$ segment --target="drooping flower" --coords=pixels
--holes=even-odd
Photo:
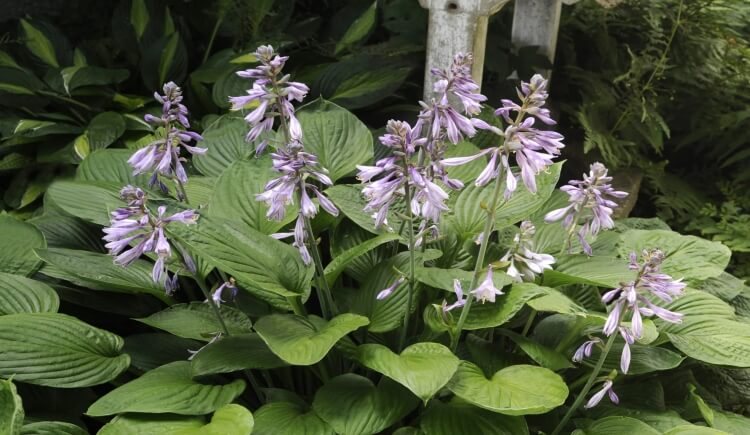
[[[194,224],[199,216],[194,210],[185,210],[166,217],[166,206],[159,206],[156,216],[146,207],[146,195],[141,189],[127,186],[121,190],[121,198],[129,203],[127,207],[117,209],[111,213],[110,226],[105,228],[103,240],[108,242],[105,246],[115,258],[115,263],[122,266],[128,266],[144,254],[150,252],[156,254],[157,258],[152,270],[152,278],[154,282],[163,284],[169,293],[176,287],[176,275],[170,278],[167,273],[166,261],[172,256],[172,247],[165,234],[165,227],[172,222],[179,222],[185,224]]]
[[[191,154],[206,154],[207,149],[190,145],[191,143],[203,140],[202,136],[195,132],[187,130],[190,126],[187,117],[188,113],[187,109],[181,102],[183,98],[181,89],[173,82],[168,82],[163,87],[164,95],[154,94],[156,100],[162,104],[162,116],[158,117],[148,114],[143,118],[148,122],[156,127],[164,128],[164,136],[152,142],[137,151],[129,158],[128,162],[134,169],[133,174],[137,175],[145,172],[154,171],[148,183],[149,187],[156,185],[164,192],[169,192],[166,184],[159,179],[160,175],[170,179],[175,179],[182,184],[187,183],[188,177],[183,165],[186,159],[180,155],[183,148]],[[181,188],[177,192],[180,200],[183,200]]]
[[[270,45],[257,47],[255,55],[260,65],[255,68],[237,72],[238,76],[253,80],[253,86],[245,96],[229,97],[233,110],[241,110],[251,104],[258,104],[245,118],[251,128],[246,137],[247,142],[254,142],[265,132],[272,131],[276,116],[280,117],[283,133],[287,142],[298,141],[302,140],[302,131],[300,123],[296,117],[292,101],[302,102],[309,89],[304,83],[290,81],[290,75],[282,75],[282,70],[289,56],[279,56]],[[256,147],[256,155],[262,154],[267,145],[267,140],[262,140]]]
[[[458,279],[454,279],[453,283],[454,291],[457,299],[455,303],[448,305],[444,300],[442,308],[445,313],[459,307],[463,307],[465,305],[466,301],[460,281]]]
[[[225,291],[230,292],[233,299],[236,297],[238,290],[236,286],[236,281],[232,278],[228,279],[230,280],[221,284],[214,292],[211,298],[213,302],[218,306],[225,302],[222,298]]]
[[[403,277],[399,277],[393,284],[382,290],[377,294],[376,299],[381,300],[385,299],[391,295],[406,279]]]
[[[535,280],[536,275],[541,274],[547,269],[551,269],[556,260],[551,255],[533,252],[534,246],[533,236],[535,233],[535,226],[529,221],[523,221],[520,226],[520,230],[514,237],[513,244],[507,252],[500,260],[502,262],[510,262],[506,273],[518,282],[526,281],[530,282]]]
[[[589,400],[584,406],[584,408],[589,409],[594,407],[599,404],[606,394],[608,395],[611,402],[615,404],[619,404],[619,398],[612,388],[613,386],[613,380],[607,379],[603,384],[601,389],[589,399]]]
[[[631,253],[629,257],[629,269],[638,272],[635,281],[626,282],[602,295],[602,301],[611,307],[603,328],[603,332],[607,337],[619,332],[625,343],[621,357],[621,372],[627,373],[630,365],[631,353],[630,346],[643,336],[643,317],[650,317],[655,316],[667,322],[679,324],[682,320],[682,314],[670,311],[651,302],[656,298],[668,303],[683,294],[686,284],[679,280],[675,280],[670,276],[661,272],[660,267],[665,257],[663,252],[657,249],[642,251],[642,264],[639,264],[637,254]],[[630,314],[630,326],[623,323]]]
[[[562,135],[553,131],[541,130],[534,127],[536,118],[547,124],[555,124],[549,116],[549,110],[543,107],[547,99],[546,80],[537,74],[533,76],[530,83],[523,83],[519,91],[520,105],[508,100],[502,100],[503,106],[494,113],[499,116],[503,116],[509,124],[504,131],[488,125],[487,129],[502,137],[504,141],[500,146],[483,150],[474,156],[450,158],[443,159],[440,163],[444,166],[459,166],[489,154],[489,162],[474,182],[478,186],[484,186],[494,179],[504,176],[506,183],[504,198],[509,199],[517,188],[517,179],[510,166],[510,156],[515,156],[516,161],[521,170],[521,179],[530,193],[537,193],[536,176],[553,163],[553,159],[560,154],[560,150],[564,147]],[[513,111],[518,112],[514,120],[509,115]]]
[[[580,362],[584,359],[589,357],[592,355],[593,349],[596,344],[599,344],[603,341],[598,337],[591,340],[585,342],[577,349],[572,358],[573,362]]]
[[[569,195],[569,205],[545,214],[545,221],[549,223],[561,220],[563,226],[568,232],[568,250],[571,246],[570,238],[575,231],[577,225],[581,225],[577,235],[586,255],[592,255],[591,247],[586,240],[586,236],[596,236],[601,229],[610,229],[614,227],[614,222],[611,217],[613,210],[619,205],[613,200],[626,197],[629,193],[615,190],[611,185],[612,177],[607,175],[608,170],[603,164],[596,162],[590,165],[589,175],[583,174],[583,180],[572,180],[560,189]]]
[[[493,280],[493,269],[492,265],[489,265],[484,280],[474,289],[469,292],[476,300],[484,303],[488,301],[491,303],[495,302],[497,296],[505,294],[501,290],[496,287]],[[454,280],[454,291],[457,297],[457,302],[449,306],[444,306],[443,310],[446,312],[456,308],[464,306],[466,301],[463,298],[464,293],[461,284],[459,280]]]

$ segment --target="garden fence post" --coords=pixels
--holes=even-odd
[[[434,79],[430,74],[430,68],[448,68],[455,54],[461,52],[471,52],[474,57],[472,75],[475,81],[481,86],[487,32],[488,18],[502,8],[510,0],[419,0],[422,7],[429,10],[429,23],[427,43],[426,66],[424,85],[424,93],[425,99],[429,99],[432,94]]]
[[[554,62],[561,12],[562,0],[516,0],[514,6],[514,12],[511,37],[513,47],[539,46],[538,52],[545,56],[550,62]],[[551,70],[540,71],[545,77],[549,78]]]

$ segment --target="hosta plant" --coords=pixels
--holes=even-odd
[[[658,220],[612,218],[625,192],[616,189],[605,165],[592,162],[589,172],[557,189],[565,146],[548,106],[547,81],[538,75],[522,83],[514,99],[487,101],[470,75],[472,56],[458,53],[448,71],[437,71],[433,97],[423,102],[417,119],[389,121],[377,139],[352,113],[322,98],[306,103],[308,87],[283,72],[287,58],[262,45],[253,55],[256,65],[237,74],[247,81],[247,93],[227,97],[233,109],[200,134],[193,132],[179,85],[169,82],[155,95],[163,114],[146,116],[156,138],[128,156],[116,150],[96,150],[85,158],[74,179],[54,182],[45,195],[44,214],[24,222],[0,216],[0,433],[85,433],[91,429],[103,434],[524,434],[743,433],[750,420],[723,408],[722,397],[701,381],[703,371],[750,368],[750,325],[741,282],[723,272],[730,254],[723,244],[675,233]],[[242,116],[248,128],[238,136],[223,127]]]

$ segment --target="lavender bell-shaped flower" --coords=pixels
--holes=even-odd
[[[608,396],[611,402],[615,404],[619,404],[619,398],[612,388],[613,386],[613,380],[607,379],[603,384],[601,389],[589,399],[589,400],[584,406],[584,408],[589,409],[594,407],[599,404],[606,394]]]
[[[510,155],[515,156],[516,161],[521,170],[521,179],[530,193],[537,193],[536,176],[553,163],[553,159],[558,156],[563,146],[563,136],[556,132],[537,129],[534,125],[537,120],[549,125],[556,123],[549,117],[549,110],[543,107],[548,95],[546,91],[547,81],[537,74],[527,83],[523,83],[519,91],[520,105],[509,100],[502,100],[503,106],[494,113],[499,116],[503,116],[510,125],[503,131],[494,126],[487,129],[504,138],[500,146],[486,149],[473,156],[449,158],[441,160],[442,166],[456,166],[465,164],[481,157],[489,155],[489,162],[474,182],[478,186],[484,186],[494,179],[504,176],[506,183],[504,196],[507,201],[517,188],[517,179],[510,166]],[[511,112],[518,112],[515,119],[510,118]]]
[[[545,214],[545,221],[549,223],[562,220],[562,225],[568,232],[568,250],[571,246],[571,237],[575,230],[577,225],[581,224],[578,234],[578,238],[586,255],[592,255],[591,247],[586,240],[586,236],[596,236],[601,229],[610,229],[614,227],[614,222],[611,217],[613,210],[619,205],[613,200],[625,198],[629,193],[615,190],[611,185],[612,177],[607,175],[608,170],[603,164],[596,162],[590,165],[589,175],[583,174],[583,180],[572,180],[560,189],[569,195],[569,205]]]
[[[144,254],[151,252],[158,256],[152,270],[152,278],[154,282],[163,284],[169,294],[176,286],[176,274],[170,278],[167,273],[166,262],[172,255],[172,247],[165,234],[165,227],[172,222],[180,222],[184,224],[194,224],[199,216],[192,210],[185,210],[166,217],[166,206],[160,206],[156,215],[152,214],[146,206],[147,197],[141,189],[127,186],[121,190],[121,198],[127,202],[127,207],[117,209],[111,213],[110,226],[105,228],[103,240],[107,242],[105,246],[114,257],[115,263],[122,266],[130,265]]]
[[[156,127],[164,128],[164,137],[157,140],[138,150],[129,158],[128,162],[134,169],[133,174],[137,175],[145,172],[154,171],[149,181],[149,187],[156,185],[164,192],[168,192],[167,186],[159,179],[159,175],[175,180],[181,185],[187,183],[188,179],[183,163],[186,159],[180,155],[183,148],[191,154],[204,154],[208,150],[190,145],[191,143],[203,140],[202,136],[195,132],[187,130],[190,126],[187,116],[188,112],[186,107],[182,103],[183,98],[181,89],[174,82],[168,82],[163,87],[164,95],[154,94],[155,99],[162,104],[162,116],[158,117],[148,114],[143,118],[149,123]],[[182,191],[178,189],[178,195],[182,196]]]
[[[291,81],[289,75],[282,75],[282,70],[289,56],[279,56],[270,45],[257,47],[255,55],[260,65],[254,68],[238,72],[238,76],[253,80],[253,86],[245,96],[230,97],[232,110],[241,110],[250,105],[257,103],[257,105],[245,118],[251,128],[246,137],[247,142],[255,142],[264,132],[270,132],[273,128],[275,118],[278,116],[282,125],[286,127],[284,132],[287,141],[302,141],[302,128],[296,116],[292,101],[302,102],[309,89],[305,84]],[[256,155],[261,154],[267,146],[267,140],[262,140],[256,147]]]
[[[236,286],[236,282],[234,278],[230,278],[229,281],[222,283],[214,292],[211,298],[213,303],[219,306],[226,301],[222,298],[226,292],[230,293],[233,300],[236,296],[238,290]]]
[[[481,303],[489,302],[494,303],[497,296],[505,294],[501,290],[496,287],[493,280],[493,269],[492,265],[489,265],[484,280],[474,289],[468,293]],[[442,309],[446,312],[465,305],[466,301],[463,297],[464,293],[461,284],[459,280],[454,280],[454,291],[457,297],[457,302],[448,306],[444,305]]]
[[[539,253],[533,252],[534,246],[533,236],[535,233],[535,226],[529,221],[522,221],[519,232],[514,236],[513,245],[508,251],[500,260],[502,262],[510,262],[506,273],[518,282],[527,281],[534,281],[536,275],[542,274],[544,270],[551,269],[555,261],[554,257],[548,254]]]

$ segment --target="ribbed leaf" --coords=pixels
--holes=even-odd
[[[352,261],[383,244],[400,239],[399,235],[392,233],[386,233],[367,240],[351,248],[336,255],[326,267],[325,272],[326,279],[331,286],[338,277]]]
[[[50,67],[58,68],[60,65],[53,44],[43,32],[25,19],[21,19],[20,22],[24,35],[24,39],[26,47],[34,56],[46,64]]]
[[[19,432],[24,420],[24,411],[21,397],[17,393],[15,385],[9,380],[0,379],[0,434],[5,435],[14,435]]]
[[[573,367],[573,365],[569,359],[559,352],[524,336],[514,333],[513,331],[500,329],[495,332],[507,336],[517,344],[530,358],[543,367],[556,371]]]
[[[434,435],[529,435],[529,430],[523,417],[514,417],[485,410],[466,403],[455,401],[451,403],[444,403],[434,399],[424,412],[421,418],[420,425],[425,434]]]
[[[50,313],[35,313],[31,314],[15,314],[0,316],[0,376],[13,376],[16,380],[33,384],[65,388],[75,388],[101,384],[112,380],[129,366],[129,356],[120,353],[123,343],[122,338],[103,330],[95,328],[67,315]]]
[[[78,167],[76,173],[76,179],[81,181],[106,182],[110,182],[125,185],[129,184],[139,186],[146,186],[150,177],[150,174],[133,175],[133,169],[127,162],[133,153],[133,150],[121,149],[101,149],[94,151],[85,158]]]
[[[379,433],[401,419],[418,405],[418,400],[401,386],[385,377],[376,387],[368,378],[353,374],[345,374],[332,379],[317,391],[312,405],[315,412],[339,434],[352,435],[367,435]]]
[[[367,318],[354,314],[346,313],[335,317],[327,322],[320,318],[313,316],[306,318],[297,315],[273,314],[260,318],[255,325],[255,330],[271,350],[275,354],[288,363],[294,365],[301,365],[305,366],[314,364],[321,360],[339,340],[348,334],[369,323]]]
[[[99,431],[96,435],[180,435],[187,430],[202,428],[204,425],[204,418],[195,416],[182,416],[171,414],[123,414],[114,418]]]
[[[372,213],[365,212],[364,209],[366,202],[362,195],[362,186],[358,185],[336,185],[326,190],[326,194],[347,218],[351,219],[355,223],[362,228],[373,233],[378,234],[387,232],[385,228],[375,229]],[[389,211],[387,221],[391,229],[398,230],[401,221],[392,208]]]
[[[68,422],[58,421],[46,421],[42,422],[37,422],[26,424],[21,428],[20,435],[87,435],[90,433],[80,426]]]
[[[542,281],[545,286],[554,287],[570,284],[587,284],[596,286],[613,288],[618,287],[620,282],[627,282],[635,279],[635,272],[628,269],[627,261],[619,258],[579,255],[564,255],[559,258],[554,270],[546,270]]]
[[[321,98],[305,106],[297,112],[303,131],[303,140],[306,150],[316,155],[323,167],[327,169],[332,180],[335,181],[355,171],[356,165],[365,163],[371,160],[373,156],[373,142],[371,133],[368,129],[354,114],[339,106]]]
[[[567,386],[561,377],[550,370],[540,367],[528,365],[514,365],[501,370],[494,374],[491,379],[487,379],[481,369],[472,363],[463,361],[447,387],[459,397],[477,406],[496,412],[509,415],[543,414],[563,404],[568,396],[568,390]]]
[[[241,434],[251,434],[254,426],[254,421],[252,413],[242,406],[235,404],[229,404],[217,410],[211,418],[211,422],[204,426],[200,427],[185,429],[179,432],[180,435],[224,435],[232,433]]]
[[[0,215],[0,272],[4,272],[14,274],[28,276],[37,270],[41,264],[41,260],[34,255],[34,249],[44,248],[46,245],[43,235],[34,226],[16,219],[8,215]]]
[[[53,207],[63,211],[69,215],[76,217],[101,225],[108,225],[110,221],[109,212],[123,205],[118,193],[122,185],[118,183],[86,181],[67,181],[63,180],[54,182],[48,189],[45,198],[45,207]]]
[[[255,427],[252,435],[334,435],[337,433],[313,411],[298,403],[279,401],[265,404],[254,413],[255,421]]]
[[[231,115],[224,115],[207,127],[202,134],[204,140],[200,142],[200,146],[209,149],[206,154],[193,156],[193,163],[200,172],[207,176],[218,177],[234,162],[250,154],[253,148],[244,139],[250,129],[242,117]]]
[[[578,430],[572,433],[578,435],[626,435],[639,434],[648,435],[657,435],[661,433],[650,426],[634,418],[621,416],[613,416],[598,420],[590,424],[583,430]]]
[[[249,369],[272,369],[288,365],[274,354],[257,334],[243,334],[223,337],[219,340],[204,347],[191,359],[191,368],[194,376],[221,373],[227,373]]]
[[[208,303],[200,302],[189,302],[191,303],[174,305],[162,311],[155,313],[148,317],[136,320],[155,328],[163,330],[179,337],[191,339],[208,341],[218,333],[223,333],[223,329],[213,309]],[[252,324],[249,318],[239,310],[222,304],[219,309],[225,324],[230,334],[237,334],[248,333],[252,331]]]
[[[416,343],[403,350],[399,356],[386,347],[378,344],[365,344],[358,347],[357,352],[357,360],[366,367],[376,371],[398,382],[409,389],[425,403],[450,381],[458,366],[460,360],[446,347],[437,343]]]
[[[99,252],[104,252],[103,242],[101,236],[100,228],[94,225],[77,218],[65,216],[51,215],[44,215],[27,221],[40,230],[46,241],[48,247],[55,248],[64,248],[85,250]]]
[[[190,351],[196,351],[206,344],[195,340],[182,338],[168,333],[155,332],[153,333],[146,333],[136,334],[125,337],[125,344],[122,350],[129,355],[131,359],[131,367],[145,372],[166,364],[177,361],[185,361],[190,355]],[[158,348],[158,352],[153,351]]]
[[[353,21],[339,41],[338,41],[334,50],[334,55],[337,55],[344,50],[364,40],[370,33],[376,24],[377,12],[377,2],[373,2],[362,14]]]
[[[50,287],[44,283],[20,276],[0,272],[0,316],[8,314],[22,313],[57,312],[59,305],[59,298],[56,292]]]
[[[148,372],[139,378],[125,384],[106,394],[89,407],[87,414],[91,416],[102,416],[130,412],[157,413],[174,413],[184,415],[200,415],[212,412],[230,403],[242,393],[245,387],[244,380],[236,379],[226,385],[218,385],[198,382],[192,379],[189,362],[182,361],[168,364]]]

